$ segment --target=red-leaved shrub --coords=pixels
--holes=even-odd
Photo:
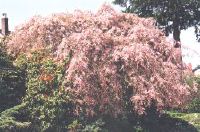
[[[58,62],[65,59],[70,53],[72,56],[67,65],[64,86],[67,90],[74,92],[75,101],[77,102],[77,106],[76,113],[85,112],[90,115],[98,113],[116,115],[121,114],[126,111],[127,104],[131,105],[133,110],[141,114],[145,112],[145,108],[149,107],[153,100],[158,110],[171,107],[177,107],[183,105],[190,94],[190,90],[182,78],[181,55],[178,49],[173,48],[173,44],[167,40],[163,33],[159,29],[155,27],[155,21],[151,19],[140,18],[136,15],[116,12],[109,5],[105,5],[96,13],[76,11],[72,14],[67,13],[57,14],[47,17],[34,17],[29,21],[19,27],[10,35],[10,39],[8,43],[8,52],[14,56],[24,52],[28,55],[32,51],[42,49],[47,49],[52,57]]]

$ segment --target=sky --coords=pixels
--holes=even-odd
[[[33,16],[36,15],[40,15],[44,16],[49,15],[53,13],[68,12],[72,12],[76,9],[87,10],[95,11],[99,9],[104,2],[112,4],[112,0],[0,0],[0,14],[5,13],[3,12],[7,13],[8,17],[9,17],[10,29],[13,30],[15,26],[20,24],[29,19]]]
[[[18,25],[23,23],[31,18],[32,16],[37,15],[47,16],[53,13],[70,12],[72,12],[77,9],[84,10],[96,11],[100,8],[102,4],[106,2],[111,4],[113,0],[0,0],[0,14],[5,13],[7,13],[7,15],[9,19],[9,27],[11,31],[15,29],[13,28]],[[181,32],[181,41],[183,46],[182,51],[182,52],[184,56],[183,60],[187,63],[191,63],[195,68],[199,63],[200,65],[200,43],[197,43],[196,40],[193,28],[188,28],[190,29]],[[120,11],[122,9],[118,6],[116,6],[112,5],[115,9]]]

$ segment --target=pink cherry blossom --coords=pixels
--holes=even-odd
[[[45,49],[49,51],[49,53],[58,63],[66,58],[72,52],[72,57],[69,61],[65,75],[66,89],[71,89],[74,93],[75,100],[83,103],[78,103],[76,112],[78,113],[85,110],[93,115],[98,113],[115,115],[122,114],[125,110],[125,95],[130,95],[126,97],[132,102],[134,110],[141,114],[145,113],[145,109],[150,106],[152,101],[156,102],[156,106],[159,111],[167,107],[181,107],[189,99],[192,89],[184,82],[182,74],[186,73],[186,68],[181,65],[181,51],[173,48],[173,43],[169,42],[161,31],[155,27],[155,21],[149,17],[149,19],[141,18],[136,15],[125,13],[118,13],[108,5],[105,5],[96,13],[76,11],[72,14],[68,13],[55,14],[47,17],[35,16],[26,23],[17,28],[11,35],[7,47],[10,54],[17,56],[23,52],[28,55],[32,50]],[[72,85],[67,84],[71,81]],[[124,92],[129,91],[130,93]]]

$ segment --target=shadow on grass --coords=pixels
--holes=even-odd
[[[104,126],[108,131],[109,132],[200,132],[200,130],[188,122],[182,119],[178,118],[171,117],[170,115],[166,114],[158,118],[159,117],[154,116],[144,117],[139,121],[141,123],[135,125],[127,120],[116,120],[110,119],[106,121],[106,126]]]
[[[144,119],[143,120],[142,124],[145,124],[142,126],[144,130],[144,132],[199,132],[199,130],[193,126],[193,125],[188,122],[178,118],[173,118],[168,115],[162,115],[161,117],[153,120]]]

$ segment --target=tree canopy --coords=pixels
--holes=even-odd
[[[169,33],[173,33],[173,37],[176,41],[180,41],[180,31],[188,28],[189,27],[194,26],[198,29],[199,22],[200,18],[200,0],[114,0],[113,4],[117,4],[122,6],[126,8],[125,9],[124,12],[133,13],[135,13],[142,17],[151,17],[155,18],[159,27],[163,29],[167,36]],[[198,31],[197,29],[196,32],[198,35]]]
[[[45,49],[50,52],[49,57],[58,62],[67,58],[69,59],[66,65],[66,71],[63,84],[64,89],[72,91],[74,96],[74,100],[77,101],[77,108],[84,106],[87,114],[92,115],[96,113],[117,115],[123,113],[126,108],[127,100],[131,105],[132,109],[136,111],[140,114],[144,113],[146,108],[150,106],[154,100],[157,109],[161,110],[166,107],[177,107],[183,105],[190,93],[188,85],[182,81],[181,73],[180,54],[179,50],[173,48],[173,44],[167,40],[164,34],[154,25],[155,21],[151,19],[141,18],[135,15],[123,13],[118,13],[109,6],[105,5],[96,13],[77,11],[72,14],[58,14],[48,17],[35,17],[17,29],[11,35],[7,47],[9,52],[14,56],[18,56],[18,54],[23,53],[30,57],[30,52]],[[80,112],[81,109],[77,109],[76,112]]]

